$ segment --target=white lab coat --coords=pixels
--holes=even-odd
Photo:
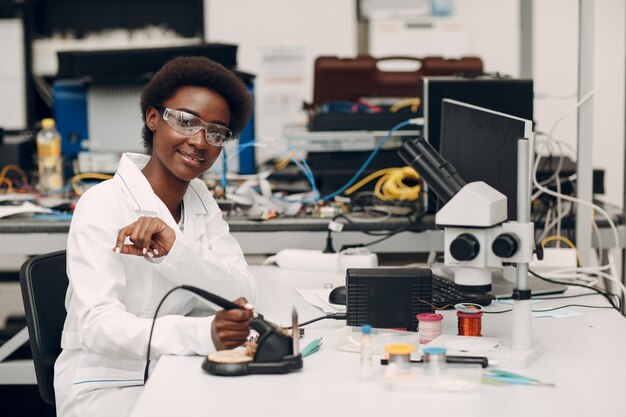
[[[66,299],[67,314],[61,343],[63,350],[55,365],[55,392],[58,417],[127,415],[141,390],[149,333],[156,307],[167,291],[182,284],[197,286],[231,300],[243,296],[253,303],[256,299],[256,285],[239,246],[232,236],[217,204],[201,180],[192,180],[184,197],[184,233],[180,230],[164,203],[156,196],[141,170],[150,158],[137,154],[123,154],[115,177],[91,188],[80,199],[75,210],[67,242],[67,270],[70,283]],[[187,355],[205,355],[215,350],[211,336],[212,317],[186,317],[198,300],[187,291],[179,290],[171,294],[161,306],[151,342],[151,369],[159,356],[164,354]],[[176,231],[176,240],[167,256],[153,259],[112,252],[119,229],[135,221],[140,216],[158,216]]]

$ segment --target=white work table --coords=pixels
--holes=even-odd
[[[372,382],[359,381],[359,354],[339,351],[336,346],[336,330],[344,325],[343,321],[325,320],[307,326],[301,347],[320,336],[325,337],[320,351],[305,358],[303,370],[292,374],[227,377],[209,375],[201,369],[202,357],[183,357],[167,356],[160,359],[132,413],[131,417],[166,416],[356,416],[503,416],[579,416],[626,415],[626,405],[623,398],[626,389],[626,320],[613,310],[568,307],[584,314],[559,319],[549,318],[533,319],[533,333],[544,349],[542,356],[526,369],[513,371],[542,381],[556,383],[555,387],[509,385],[497,386],[483,385],[473,393],[441,393],[399,392],[388,390],[383,380],[382,367],[375,365],[378,375]],[[295,292],[295,288],[321,288],[324,283],[343,284],[344,276],[337,274],[281,270],[275,267],[251,267],[259,286],[258,311],[277,324],[287,325],[290,321],[291,307],[295,304],[302,322],[323,314],[309,305]],[[509,337],[511,313],[483,316],[483,337]],[[569,304],[606,305],[599,295],[578,298],[546,301],[536,304],[534,309]],[[456,334],[456,318],[452,312],[444,312],[443,334]]]

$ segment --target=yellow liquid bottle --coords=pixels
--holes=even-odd
[[[54,119],[47,118],[42,120],[41,124],[42,128],[38,133],[36,138],[37,146],[39,181],[39,188],[42,194],[46,195],[55,194],[61,194],[63,190],[63,168],[61,150],[61,137],[59,133],[56,129]]]

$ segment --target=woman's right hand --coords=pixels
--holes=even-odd
[[[119,253],[140,256],[159,257],[167,255],[171,249],[176,239],[176,232],[161,219],[157,217],[152,217],[142,216],[132,223],[120,229],[117,238],[116,244],[112,251]],[[126,238],[130,240],[131,244],[125,244]]]
[[[245,343],[250,332],[249,323],[252,318],[253,314],[252,310],[246,309],[240,309],[222,310],[217,312],[215,318],[212,323],[211,333],[214,344],[217,350],[231,349],[242,345]],[[244,307],[249,305],[245,298],[238,298],[235,303]]]

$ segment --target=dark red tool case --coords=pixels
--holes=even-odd
[[[410,105],[395,112],[389,112],[390,106],[371,106],[366,99],[387,98],[397,99],[420,98],[419,83],[421,76],[440,75],[452,75],[462,73],[481,73],[483,69],[482,59],[475,57],[465,57],[458,59],[447,59],[440,57],[427,57],[423,58],[398,56],[378,58],[367,55],[360,55],[355,58],[342,58],[331,56],[320,56],[315,60],[313,102],[304,105],[309,112],[309,131],[357,130],[387,130],[402,121],[420,115],[411,111]],[[420,66],[416,71],[384,71],[379,68],[379,63],[392,60],[418,62]]]

